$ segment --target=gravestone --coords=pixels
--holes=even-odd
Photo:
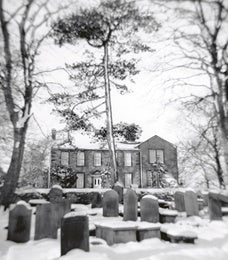
[[[8,233],[7,240],[10,240],[16,242],[21,243],[29,241],[30,237],[31,222],[32,210],[29,205],[25,202],[23,201],[19,201],[14,208],[10,210],[9,214]]]
[[[199,214],[199,209],[198,205],[197,196],[195,192],[189,190],[185,192],[184,197],[185,205],[185,209],[188,217],[189,216],[198,216]]]
[[[138,212],[138,200],[137,195],[135,191],[131,189],[128,189],[124,197],[124,216],[123,220],[126,221],[135,221],[137,220]]]
[[[186,211],[185,210],[185,203],[184,196],[184,192],[180,191],[176,191],[174,194],[175,207],[177,211],[182,212]]]
[[[56,212],[58,220],[58,227],[62,226],[61,225],[61,219],[63,216],[71,211],[71,202],[67,199],[63,199],[56,203],[53,203],[53,204],[52,208],[53,207],[55,212]]]
[[[145,221],[153,223],[159,222],[159,208],[158,199],[155,197],[151,195],[146,195],[144,196],[143,196],[140,202],[140,203],[141,221]]]
[[[93,195],[91,203],[91,208],[101,208],[102,206],[102,197],[100,193],[98,192],[94,192]]]
[[[47,203],[47,204],[38,205],[36,209],[36,214],[35,231],[35,235],[34,239],[37,240],[45,238],[53,238],[53,239],[57,238],[57,234],[59,219],[57,211],[58,211],[58,208],[56,204]]]
[[[123,203],[123,193],[124,189],[122,184],[121,186],[121,183],[118,182],[114,184],[113,189],[114,190],[118,193],[119,197],[119,203]]]
[[[219,198],[218,194],[213,193],[209,193],[208,196],[208,208],[210,220],[222,220],[222,217],[221,202]]]
[[[60,201],[62,201],[63,194],[63,190],[62,190],[61,186],[57,185],[53,185],[49,192],[48,197],[50,202],[52,203],[56,203]]]
[[[89,217],[84,214],[76,214],[75,212],[71,212],[71,213],[66,214],[62,220],[61,225],[61,255],[64,255],[69,251],[73,249],[81,249],[85,251],[89,251],[89,227],[88,218]]]
[[[108,217],[117,217],[119,214],[119,197],[116,191],[112,190],[109,190],[105,192],[103,198],[103,216]]]

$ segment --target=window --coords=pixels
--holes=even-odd
[[[149,162],[152,163],[164,163],[164,150],[159,149],[157,150],[149,150]]]
[[[157,162],[162,163],[164,163],[164,151],[162,150],[156,150],[157,156]]]
[[[129,152],[125,152],[124,155],[124,165],[127,166],[131,166],[132,165],[131,158],[131,153]]]
[[[61,165],[66,166],[70,165],[69,164],[69,153],[67,152],[61,152]]]
[[[125,173],[125,186],[126,188],[130,188],[132,183],[132,174],[130,173]]]
[[[101,166],[101,153],[99,152],[95,152],[94,155],[94,166]]]
[[[84,152],[79,151],[77,154],[77,166],[84,166],[85,164],[85,156]]]

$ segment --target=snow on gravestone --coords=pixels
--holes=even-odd
[[[100,193],[98,192],[94,192],[93,195],[91,203],[91,208],[101,208],[102,206],[102,197]]]
[[[10,210],[9,214],[8,233],[7,240],[11,240],[12,241],[22,243],[20,242],[25,242],[29,241],[30,237],[31,221],[32,210],[29,205],[25,202],[23,201],[19,201],[14,207],[14,208]]]
[[[185,205],[184,196],[184,192],[180,191],[176,191],[174,194],[175,207],[177,211],[182,212],[186,211],[185,210]]]
[[[63,191],[61,187],[62,186],[57,185],[53,185],[49,192],[48,197],[49,197],[49,201],[52,203],[55,203],[61,201],[63,196]]]
[[[61,225],[61,255],[64,255],[69,251],[73,249],[81,249],[85,251],[89,251],[89,227],[88,216],[85,215],[87,214],[82,213],[80,214],[75,212],[71,212],[67,214],[66,214],[62,220]]]
[[[159,208],[158,199],[155,197],[151,195],[146,195],[144,196],[143,196],[140,202],[141,221],[145,221],[153,223],[159,222]]]
[[[135,221],[137,220],[138,212],[138,200],[136,192],[134,190],[128,189],[125,195],[124,196],[124,215],[123,220],[126,221]]]
[[[105,192],[103,198],[103,216],[108,217],[117,217],[119,214],[119,197],[116,191],[112,190],[109,190]]]
[[[122,184],[118,182],[114,184],[113,189],[114,190],[118,193],[119,197],[119,203],[122,203],[123,201],[123,191],[124,189],[122,185],[120,185]]]
[[[208,208],[210,220],[222,220],[222,213],[221,206],[221,202],[219,198],[219,195],[214,193],[209,193],[208,196]]]
[[[58,208],[56,204],[47,203],[47,204],[38,205],[36,209],[36,214],[35,231],[35,235],[34,239],[37,240],[45,238],[53,238],[53,239],[57,238],[58,223],[59,219],[58,214],[55,213],[58,209]]]
[[[197,196],[195,192],[190,190],[187,190],[184,195],[185,207],[185,211],[186,209],[187,216],[197,216],[199,215],[199,211],[198,206]]]

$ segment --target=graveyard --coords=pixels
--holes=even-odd
[[[228,197],[225,191],[221,192],[215,191],[198,193],[188,189],[180,189],[169,191],[171,195],[167,200],[150,191],[142,194],[139,190],[118,188],[108,189],[101,193],[97,192],[93,193],[90,203],[76,203],[65,196],[64,191],[60,186],[55,185],[48,191],[46,199],[37,199],[21,200],[11,205],[10,209],[5,211],[1,210],[0,223],[0,260],[23,259],[51,259],[106,259],[171,259],[227,259],[228,253],[228,211],[227,203]]]

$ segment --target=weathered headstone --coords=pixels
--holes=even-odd
[[[93,195],[91,203],[91,208],[101,208],[102,206],[102,197],[100,193],[99,192],[95,192],[94,194],[93,192]]]
[[[56,204],[47,203],[47,204],[38,205],[36,209],[36,214],[35,231],[35,235],[34,239],[37,240],[45,238],[53,238],[53,239],[57,238],[57,232],[58,228],[59,216],[57,212],[58,208]]]
[[[61,186],[57,185],[53,185],[49,192],[48,197],[49,197],[49,201],[52,203],[56,203],[60,201],[62,201],[63,194],[63,190],[62,190]]]
[[[129,188],[124,196],[124,216],[123,220],[126,221],[135,221],[137,220],[138,212],[138,200],[137,195],[135,191]]]
[[[25,202],[23,201],[19,201],[14,208],[10,210],[9,216],[8,233],[7,240],[11,240],[12,241],[21,243],[29,241],[30,237],[31,222],[32,210],[29,205]]]
[[[158,199],[155,197],[151,195],[146,195],[144,196],[143,196],[140,202],[140,203],[141,221],[145,221],[153,223],[159,222],[159,208]]]
[[[115,217],[119,215],[119,197],[116,191],[112,190],[109,190],[105,192],[103,198],[103,216],[108,217]]]
[[[174,194],[175,207],[177,211],[182,212],[186,211],[185,210],[185,203],[184,196],[184,192],[180,191],[176,191]]]
[[[123,193],[124,189],[122,184],[121,186],[121,183],[118,182],[114,184],[113,189],[114,190],[118,193],[119,197],[119,203],[122,203],[123,201]]]
[[[208,196],[208,207],[210,220],[222,220],[222,212],[221,207],[222,209],[220,198],[219,200],[219,195],[214,193],[209,193]]]
[[[185,209],[188,217],[189,216],[198,216],[199,214],[199,209],[198,205],[197,196],[195,192],[190,190],[189,190],[185,192],[184,197],[185,205]]]
[[[73,249],[81,249],[85,251],[89,251],[89,228],[88,217],[84,214],[76,214],[75,212],[71,212],[71,213],[66,214],[62,220],[61,225],[61,255],[64,255],[69,251]]]

